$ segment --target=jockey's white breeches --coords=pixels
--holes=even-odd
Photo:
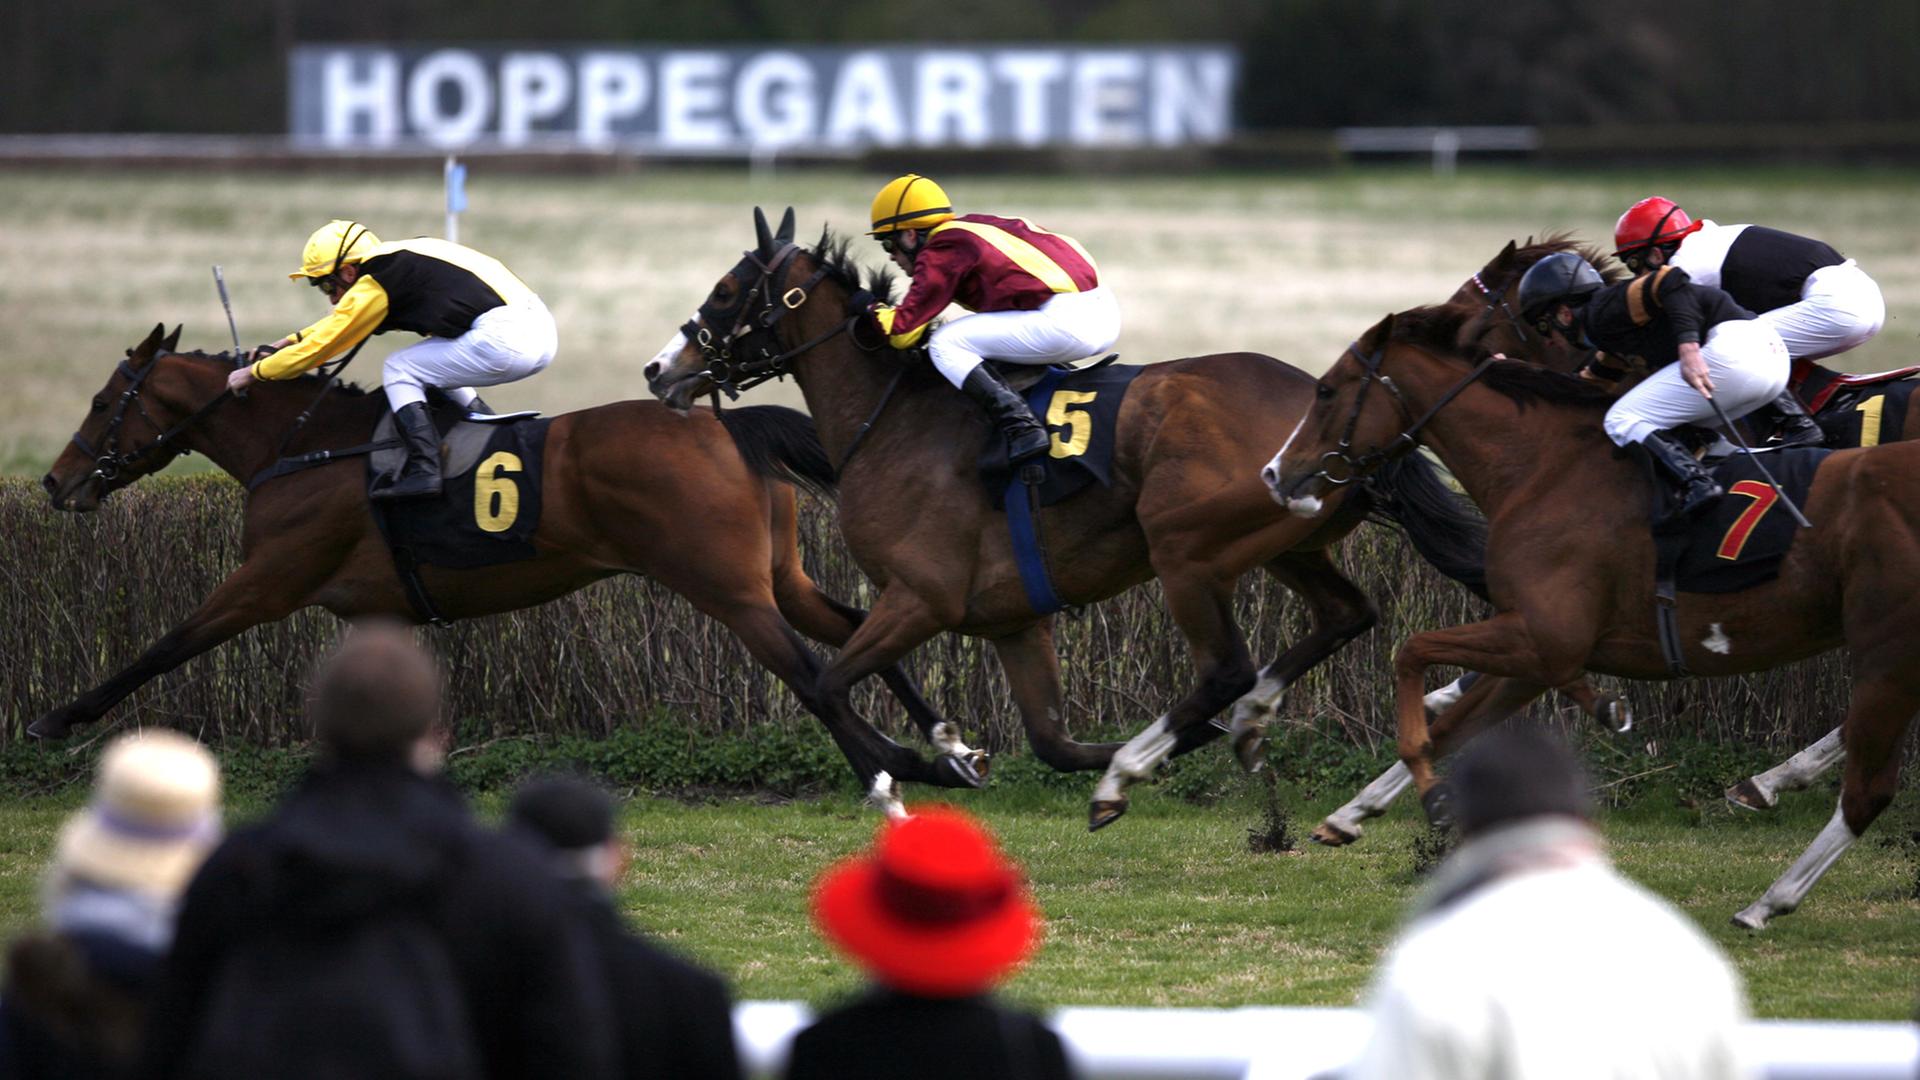
[[[1769,324],[1778,333],[1792,358],[1818,359],[1851,349],[1874,337],[1884,324],[1887,313],[1883,296],[1877,283],[1850,259],[1841,264],[1820,268],[1806,279],[1799,302],[1759,314],[1759,319]]]
[[[1767,324],[1757,319],[1722,322],[1711,329],[1700,350],[1707,363],[1716,399],[1731,419],[1736,420],[1777,397],[1786,389],[1790,368],[1788,353],[1778,334]],[[1614,444],[1622,446],[1640,442],[1653,433],[1691,423],[1712,422],[1717,419],[1712,405],[1682,378],[1681,365],[1677,360],[1662,367],[1623,395],[1606,411],[1604,429]]]
[[[1118,303],[1107,288],[1099,287],[1083,292],[1057,294],[1036,310],[984,312],[960,318],[937,329],[927,344],[934,366],[957,388],[985,359],[1020,364],[1067,363],[1111,350],[1121,328]]]
[[[426,387],[438,388],[459,405],[469,405],[475,396],[473,387],[498,385],[527,377],[544,369],[557,353],[557,326],[551,313],[538,297],[530,294],[521,300],[488,310],[476,318],[470,330],[456,338],[431,337],[393,353],[385,360],[382,382],[393,410],[425,400]]]

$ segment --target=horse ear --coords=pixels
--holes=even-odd
[[[770,254],[773,248],[773,241],[766,218],[762,209],[756,205],[754,209],[754,221],[756,233],[757,252],[764,257]]]
[[[781,243],[792,243],[794,236],[796,223],[794,207],[788,206],[785,211],[779,228],[775,236],[775,240]]]
[[[165,325],[157,323],[142,342],[129,351],[129,358],[137,364],[150,359],[163,345],[165,334]]]
[[[182,332],[183,324],[177,324],[169,335],[166,336],[162,343],[162,350],[170,352],[175,351],[179,341]]]

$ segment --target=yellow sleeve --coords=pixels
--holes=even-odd
[[[296,344],[255,362],[251,367],[257,379],[276,380],[295,377],[329,360],[367,338],[385,319],[389,309],[388,295],[375,278],[363,274],[341,297],[328,315],[298,333]]]
[[[897,310],[891,305],[881,304],[876,307],[873,313],[883,333],[887,335],[890,344],[896,349],[906,349],[914,347],[925,336],[930,324],[923,324],[904,333],[894,334],[892,330]]]

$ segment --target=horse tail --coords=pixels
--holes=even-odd
[[[1375,475],[1376,511],[1403,530],[1418,553],[1439,571],[1487,600],[1486,571],[1487,522],[1470,500],[1450,488],[1442,478],[1439,468],[1422,453],[1409,453],[1385,464]]]
[[[717,415],[750,469],[757,475],[793,484],[825,497],[832,497],[837,486],[834,470],[810,417],[796,410],[782,406],[761,405],[722,409]]]

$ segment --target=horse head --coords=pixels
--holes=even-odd
[[[1548,255],[1568,251],[1576,252],[1596,267],[1610,284],[1626,275],[1600,251],[1574,241],[1569,234],[1552,234],[1541,240],[1509,241],[1502,251],[1459,287],[1450,302],[1477,309],[1477,314],[1462,325],[1456,345],[1465,353],[1499,353],[1565,374],[1575,373],[1584,363],[1588,353],[1568,340],[1558,327],[1530,325],[1525,320],[1518,303],[1519,284],[1528,269]]]
[[[795,244],[795,213],[787,207],[777,230],[770,228],[763,210],[753,209],[756,243],[713,287],[695,314],[643,369],[651,391],[672,409],[684,410],[702,395],[717,390],[736,396],[740,390],[787,373],[787,365],[801,350],[790,349],[781,324],[805,306],[814,288],[828,275],[817,255]]]
[[[184,413],[177,403],[182,398],[186,380],[175,366],[163,362],[177,346],[182,329],[178,325],[169,333],[158,323],[143,341],[126,351],[124,360],[118,361],[104,386],[94,396],[76,432],[42,481],[56,509],[80,512],[94,511],[108,494],[162,468],[185,450],[170,441],[169,428]]]

